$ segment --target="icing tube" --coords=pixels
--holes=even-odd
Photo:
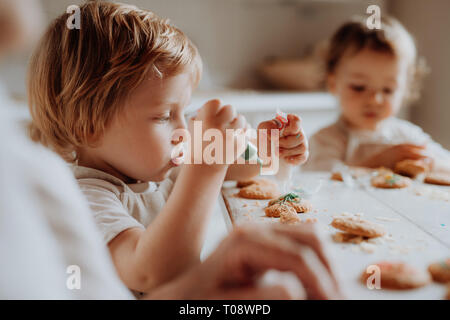
[[[262,161],[261,160],[258,156],[258,150],[256,146],[252,143],[249,141],[247,141],[247,145],[246,149],[242,155],[240,156],[243,158],[247,161],[256,160],[258,164],[262,165]]]
[[[277,181],[278,181],[283,193],[287,193],[290,188],[293,171],[293,166],[285,161],[283,158],[280,158],[279,169],[275,176]],[[287,114],[278,109],[275,118],[273,119],[277,124],[279,128],[280,132],[280,138],[284,136],[284,131],[289,122],[287,118]]]

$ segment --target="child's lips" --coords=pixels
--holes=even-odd
[[[363,115],[366,119],[367,118],[372,119],[377,117],[377,113],[376,112],[372,112],[368,111],[369,112],[364,112]]]
[[[177,145],[172,152],[171,159],[171,161],[172,165],[177,166],[181,165],[184,161],[184,145],[185,144],[181,143]]]
[[[178,166],[184,163],[184,156],[182,152],[181,155],[177,157],[171,159],[171,163],[176,166]]]

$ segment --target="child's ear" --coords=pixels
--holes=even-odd
[[[329,73],[327,76],[326,82],[327,86],[329,92],[333,94],[336,94],[336,77],[334,73]]]

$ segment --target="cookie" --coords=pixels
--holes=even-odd
[[[338,217],[334,218],[331,224],[334,228],[338,229],[347,233],[364,237],[373,238],[382,236],[386,234],[383,226],[358,217],[350,216],[346,216],[342,217]]]
[[[402,290],[418,288],[427,285],[431,280],[430,276],[427,272],[420,270],[401,262],[396,263],[386,262],[381,262],[376,264],[380,270],[380,285],[382,289],[393,289]],[[376,275],[373,270],[367,274],[367,269],[361,274],[361,281],[365,284],[367,284],[367,279]]]
[[[397,174],[393,173],[381,173],[371,179],[371,183],[373,187],[380,188],[388,189],[403,188],[407,187],[411,184],[411,180],[409,178],[401,176]]]
[[[357,179],[362,177],[370,173],[371,170],[367,168],[359,167],[350,167],[350,173],[352,177],[352,178]],[[343,178],[342,173],[338,171],[333,171],[331,175],[330,179],[335,181],[339,181],[343,182],[344,181]]]
[[[312,208],[312,206],[310,202],[306,200],[300,198],[297,194],[293,193],[289,193],[275,199],[269,201],[268,206],[269,207],[275,204],[285,203],[293,208],[294,208],[297,213],[304,213],[309,212]]]
[[[330,179],[335,181],[339,181],[343,182],[343,178],[341,173],[339,172],[332,172],[332,174],[330,178]]]
[[[417,160],[407,159],[396,163],[394,171],[398,174],[409,177],[414,178],[420,174],[422,174],[429,171],[430,169],[430,164],[423,160]]]
[[[336,232],[332,237],[335,242],[342,243],[351,243],[358,244],[369,238],[343,232]]]
[[[432,277],[434,281],[442,283],[450,283],[450,258],[445,260],[434,263],[430,265],[429,264],[428,270]]]
[[[238,196],[243,198],[252,199],[271,199],[278,196],[280,194],[277,186],[266,184],[252,184],[240,189]]]
[[[249,186],[254,184],[267,185],[277,186],[276,183],[270,180],[262,178],[258,178],[254,179],[244,180],[237,181],[237,188],[241,188]]]
[[[265,209],[265,213],[267,217],[279,218],[282,214],[283,213],[287,212],[287,213],[291,212],[297,215],[296,211],[290,206],[284,203],[285,204],[279,203],[275,204],[273,204],[273,205],[266,208]]]
[[[445,298],[446,300],[450,300],[450,284],[447,284],[447,293]]]
[[[280,215],[280,223],[285,224],[295,224],[300,222],[301,221],[294,209],[292,207],[288,207],[288,206],[284,204],[285,205],[280,205],[285,208],[281,210]]]
[[[428,184],[432,184],[446,186],[450,186],[450,174],[446,173],[435,172],[427,174],[424,180],[424,182]]]

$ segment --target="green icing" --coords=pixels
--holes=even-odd
[[[277,203],[282,203],[280,204],[287,202],[292,202],[299,203],[300,201],[300,197],[298,194],[294,193],[287,193],[287,194],[278,198]]]

